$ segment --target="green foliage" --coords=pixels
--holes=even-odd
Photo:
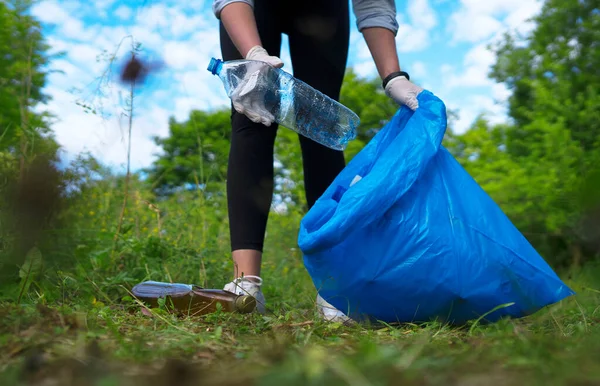
[[[590,286],[598,282],[599,268],[592,266],[586,272],[575,276],[567,283],[578,290],[578,295],[525,319],[500,321],[494,324],[473,324],[464,328],[455,328],[435,323],[412,325],[347,326],[323,322],[312,310],[313,289],[305,285],[306,277],[291,274],[292,270],[268,284],[268,293],[286,293],[286,304],[275,297],[266,316],[218,313],[195,317],[179,317],[158,311],[146,317],[127,293],[128,287],[96,281],[98,297],[85,296],[81,290],[86,284],[75,277],[65,275],[57,290],[63,295],[59,301],[37,297],[34,304],[14,305],[0,302],[0,340],[7,353],[0,368],[0,379],[3,384],[32,384],[32,380],[42,380],[46,383],[73,384],[72,378],[84,380],[86,384],[142,385],[197,384],[223,385],[240,384],[290,385],[329,384],[385,385],[398,383],[419,385],[476,384],[527,384],[550,383],[554,385],[591,384],[600,380],[594,353],[600,348],[600,333],[596,312],[600,292]]]
[[[507,35],[504,41],[496,47],[498,59],[490,75],[496,80],[505,83],[512,92],[509,102],[509,112],[514,123],[492,127],[483,119],[478,120],[470,131],[461,136],[453,136],[447,143],[452,152],[482,186],[491,195],[518,227],[552,264],[580,264],[582,259],[593,256],[600,251],[586,243],[582,222],[586,210],[580,198],[586,176],[597,162],[600,154],[600,95],[600,76],[595,69],[600,66],[600,47],[595,43],[600,37],[600,15],[595,1],[551,0],[546,2],[540,15],[536,18],[537,26],[531,34],[520,41],[514,36]]]
[[[44,116],[33,113],[35,105],[42,102],[47,48],[36,21],[27,15],[28,1],[0,2],[0,192],[21,192],[0,199],[0,269],[12,272],[0,279],[0,344],[4,348],[0,365],[1,384],[16,384],[20,381],[71,384],[80,380],[117,385],[124,378],[134,382],[226,384],[447,384],[582,384],[600,381],[594,354],[599,350],[598,312],[600,271],[595,259],[600,251],[600,170],[599,95],[600,85],[599,16],[596,1],[547,0],[532,34],[520,42],[510,35],[497,47],[499,58],[490,76],[510,87],[510,123],[493,125],[481,116],[466,133],[458,135],[449,129],[443,143],[578,295],[521,320],[506,320],[490,325],[476,321],[459,329],[432,323],[423,325],[343,326],[320,321],[314,307],[316,293],[296,244],[299,224],[304,212],[304,188],[300,146],[297,133],[281,127],[275,146],[276,200],[287,204],[287,212],[272,211],[268,225],[262,273],[269,312],[265,316],[218,313],[183,320],[160,310],[147,318],[130,294],[131,287],[143,280],[192,283],[220,289],[232,276],[225,186],[230,135],[230,111],[193,111],[185,122],[169,121],[169,137],[154,139],[163,152],[144,175],[133,174],[128,181],[83,153],[64,171],[35,168],[55,159],[57,150]],[[379,79],[363,79],[348,70],[340,100],[361,117],[358,138],[347,148],[346,157],[350,161],[396,112],[398,107],[382,93]],[[38,199],[57,195],[56,206],[37,205]],[[30,195],[30,186],[40,187],[43,195]],[[164,371],[157,364],[169,357]],[[449,127],[454,113],[449,111]]]
[[[2,109],[0,113],[0,148],[18,148],[21,155],[31,151],[30,147],[35,145],[35,141],[44,142],[43,136],[51,133],[47,123],[49,116],[45,114],[33,113],[32,108],[39,103],[45,103],[49,98],[41,91],[45,85],[47,73],[45,67],[49,62],[49,58],[46,53],[49,47],[42,35],[39,22],[27,14],[30,5],[28,1],[14,0],[0,3],[0,105]]]
[[[155,143],[160,146],[163,152],[148,171],[148,179],[153,185],[159,194],[167,194],[178,188],[201,185],[209,191],[219,188],[219,183],[225,180],[230,136],[230,111],[218,111],[210,113],[199,111],[191,111],[188,122],[180,123],[171,118],[169,122],[169,136],[165,138],[154,138]]]
[[[498,60],[490,76],[501,82],[505,82],[513,92],[510,101],[510,114],[515,120],[516,124],[508,145],[508,151],[514,154],[529,154],[527,143],[535,142],[541,134],[535,122],[540,119],[544,119],[553,124],[560,122],[570,133],[572,138],[576,141],[587,151],[597,148],[600,135],[600,76],[597,71],[600,65],[600,49],[597,43],[600,39],[600,17],[596,0],[550,0],[545,2],[542,11],[534,20],[538,23],[533,33],[525,39],[525,44],[517,44],[515,37],[509,36],[497,48]]]
[[[275,185],[274,198],[279,202],[283,202],[289,211],[304,211],[306,207],[306,203],[304,189],[304,176],[302,164],[302,154],[298,134],[295,132],[284,127],[280,127],[276,138],[274,154],[275,162]]]
[[[581,231],[581,222],[585,211],[581,197],[584,179],[574,171],[585,155],[579,144],[570,138],[569,131],[559,124],[544,123],[540,120],[535,123],[542,134],[537,143],[530,143],[531,156],[513,156],[507,150],[507,138],[513,127],[506,125],[491,126],[481,117],[471,129],[462,135],[455,135],[447,143],[448,149],[503,210],[518,228],[548,261],[556,267],[563,265],[577,264],[581,263],[582,253],[593,258],[593,250],[586,249],[582,250],[583,235]]]
[[[24,263],[19,272],[19,276],[22,282],[23,291],[26,292],[29,285],[42,270],[42,256],[40,251],[37,247],[33,247],[28,253],[25,259]]]
[[[385,95],[381,88],[381,83],[377,78],[369,79],[361,78],[355,74],[353,70],[349,69],[346,74],[344,81],[340,98],[340,102],[356,113],[360,118],[361,122],[358,131],[357,139],[349,144],[346,154],[347,161],[352,159],[387,122],[391,119],[398,109],[398,105]]]
[[[32,241],[37,239],[39,227],[43,227],[48,219],[45,212],[39,209],[38,203],[45,202],[44,196],[34,201],[27,185],[35,178],[41,164],[58,160],[59,147],[48,124],[49,114],[39,111],[39,105],[44,103],[49,99],[42,91],[46,83],[47,69],[50,59],[46,52],[50,48],[41,33],[40,23],[29,15],[30,1],[20,0],[0,2],[0,258],[0,281],[6,281],[5,272],[10,271],[9,277],[18,277],[18,268],[25,260],[27,251],[34,246]],[[46,177],[46,181],[39,181],[38,189],[50,188],[45,194],[49,197],[54,193],[52,175],[51,171]],[[27,235],[23,233],[24,224],[31,225]],[[25,285],[28,289],[30,281],[26,281]],[[3,264],[8,260],[11,264]],[[36,222],[32,219],[37,216]]]

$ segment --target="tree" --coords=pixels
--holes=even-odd
[[[45,232],[54,225],[66,189],[64,174],[56,168],[59,146],[53,136],[48,120],[52,116],[45,112],[39,112],[39,105],[47,102],[50,98],[43,93],[48,72],[46,67],[52,58],[46,53],[49,48],[41,32],[40,23],[29,14],[31,2],[26,0],[8,0],[0,3],[0,216],[0,282],[9,282],[18,277],[19,269],[34,247],[43,248],[44,243],[49,240]]]
[[[492,78],[507,85],[513,92],[509,100],[509,111],[516,124],[509,136],[508,151],[514,154],[528,154],[522,141],[534,141],[543,135],[537,126],[531,124],[540,119],[546,119],[552,124],[560,122],[568,129],[571,135],[586,151],[598,148],[600,133],[600,30],[600,13],[598,0],[547,0],[539,16],[534,19],[537,25],[532,34],[518,44],[517,37],[509,35],[496,47],[498,58],[491,74]]]
[[[509,34],[495,49],[498,57],[490,75],[495,80],[505,83],[512,93],[509,99],[509,113],[513,124],[492,126],[483,119],[478,120],[468,133],[452,137],[447,146],[480,184],[497,202],[521,231],[548,260],[557,265],[580,265],[586,257],[596,253],[586,241],[584,218],[589,204],[585,205],[580,196],[587,178],[600,158],[600,96],[600,74],[598,70],[600,63],[600,14],[597,1],[581,0],[547,0],[539,16],[535,18],[536,26],[530,35],[518,41],[517,37]]]
[[[381,88],[381,83],[378,77],[370,78],[361,78],[350,68],[346,74],[344,81],[340,98],[340,102],[354,112],[360,117],[360,124],[357,130],[357,139],[349,144],[346,154],[346,159],[351,160],[390,119],[394,116],[398,109],[398,105],[388,97],[384,93]]]
[[[515,225],[550,262],[557,265],[570,264],[573,256],[572,245],[577,240],[576,231],[580,217],[579,203],[576,197],[581,178],[572,170],[572,160],[581,157],[582,151],[576,142],[570,139],[568,131],[558,125],[541,124],[540,129],[545,133],[539,142],[526,142],[529,152],[541,155],[538,159],[527,157],[515,157],[506,151],[508,134],[514,127],[505,124],[491,125],[481,116],[465,134],[455,136],[445,144],[449,150],[477,182],[502,209]]]
[[[229,147],[230,131],[230,112],[221,110],[213,112],[191,111],[189,120],[185,122],[178,122],[172,117],[169,122],[169,136],[165,138],[154,137],[155,143],[161,148],[163,152],[148,170],[148,181],[153,185],[156,192],[160,195],[168,194],[177,189],[199,185],[209,192],[225,180]]]
[[[39,22],[28,14],[30,1],[15,0],[0,3],[0,104],[2,108],[0,112],[0,148],[10,152],[19,159],[21,173],[28,159],[39,153],[56,154],[58,147],[52,136],[47,120],[51,116],[46,113],[37,113],[32,110],[39,104],[47,102],[49,98],[42,91],[45,85],[47,73],[45,67],[50,60],[47,51],[49,47],[42,35]]]

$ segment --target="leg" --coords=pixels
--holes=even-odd
[[[335,100],[339,100],[340,93],[346,68],[349,42],[349,19],[348,0],[335,0],[320,2],[316,0],[304,0],[298,8],[302,8],[288,25],[292,26],[289,32],[290,53],[294,69],[294,76]],[[310,209],[346,165],[343,152],[330,149],[304,136],[300,136],[304,168],[304,176],[307,204]],[[325,301],[321,296],[317,296],[317,308],[325,320],[352,323],[348,317]]]
[[[313,0],[305,0],[299,11],[290,22],[289,38],[290,44],[290,54],[293,64],[294,76],[339,102],[340,93],[346,68],[349,42],[349,11],[348,0],[335,0],[324,2]],[[304,136],[299,136],[303,157],[305,189],[308,206],[310,209],[345,166],[345,161],[343,152],[330,149]]]
[[[269,127],[250,121],[246,116],[235,111],[232,106],[232,132],[228,167],[227,190],[232,256],[236,268],[234,274],[235,278],[242,276],[259,276],[264,238],[273,192],[273,149],[278,125],[273,124]],[[254,10],[260,37],[263,45],[270,54],[279,55],[281,43],[281,33],[277,24],[277,18],[270,15],[271,11],[268,2],[256,1]],[[224,60],[243,59],[221,23],[220,34],[222,55]]]

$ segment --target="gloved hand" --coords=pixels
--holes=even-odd
[[[405,76],[401,75],[393,78],[386,84],[385,89],[386,95],[394,100],[397,104],[405,105],[414,111],[418,108],[418,103],[417,96],[424,89],[411,82]]]
[[[260,79],[267,71],[269,66],[280,68],[284,65],[281,59],[275,56],[270,56],[264,48],[260,46],[254,46],[247,54],[245,59],[254,61],[247,66],[247,71],[245,77],[240,82],[235,90],[233,90],[231,97],[232,103],[236,111],[247,116],[251,121],[270,126],[274,120],[274,116],[264,107],[264,96],[266,91],[260,87]]]
[[[245,59],[250,60],[262,61],[267,63],[274,67],[279,68],[283,67],[283,62],[279,57],[275,56],[270,56],[264,48],[260,46],[255,46],[250,49],[246,55]]]

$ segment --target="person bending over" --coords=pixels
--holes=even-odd
[[[338,102],[348,59],[350,28],[349,0],[213,0],[213,13],[219,21],[221,53],[224,61],[245,59],[262,61],[280,69],[283,65],[280,55],[282,33],[288,36],[290,53],[294,76]],[[264,238],[274,187],[274,144],[278,127],[271,116],[263,113],[256,100],[238,99],[234,96],[232,100],[231,126],[232,130],[227,176],[227,194],[232,256],[234,264],[234,280],[225,285],[224,289],[239,294],[250,294],[256,298],[258,312],[265,313],[265,299],[260,287],[262,283],[261,266]],[[356,17],[358,30],[362,33],[374,61],[386,95],[400,105],[405,105],[414,110],[418,107],[417,95],[423,90],[411,82],[407,73],[400,69],[395,42],[398,27],[394,0],[353,0],[353,10]],[[346,165],[343,152],[328,148],[304,136],[299,135],[302,156],[306,199],[309,210]],[[321,314],[329,320],[347,322],[348,318],[317,295],[317,305]]]

